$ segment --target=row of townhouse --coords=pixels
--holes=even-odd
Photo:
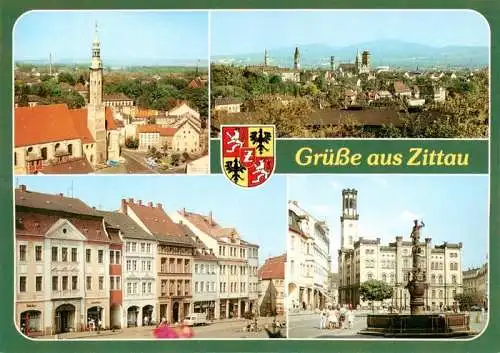
[[[289,225],[287,255],[286,263],[288,292],[287,296],[288,310],[310,310],[321,309],[332,303],[328,294],[328,278],[331,266],[330,239],[329,229],[324,221],[320,221],[311,215],[308,211],[301,208],[297,201],[289,201],[288,205],[289,217]]]
[[[53,195],[29,191],[22,185],[15,190],[16,214],[16,293],[15,322],[32,336],[86,330],[91,322],[102,322],[103,328],[118,328],[158,322],[163,318],[170,322],[179,322],[192,312],[202,312],[212,319],[240,317],[247,311],[257,312],[258,286],[258,246],[243,241],[235,229],[222,227],[210,217],[183,211],[167,214],[162,205],[123,199],[118,212],[102,211],[90,207],[80,200],[59,194]]]

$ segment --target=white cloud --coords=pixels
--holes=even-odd
[[[335,191],[340,190],[341,186],[336,182],[335,181],[331,181],[330,184]]]

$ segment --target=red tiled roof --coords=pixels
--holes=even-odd
[[[395,93],[411,92],[410,91],[410,90],[403,82],[399,81],[395,81],[394,84],[394,89]]]
[[[114,130],[117,128],[114,118],[113,120],[113,116],[111,108],[107,107],[105,109],[105,119],[107,123],[107,130]]]
[[[285,270],[286,254],[284,254],[279,256],[266,259],[264,265],[259,269],[258,273],[261,280],[272,279],[285,279]]]
[[[73,109],[69,109],[66,104],[53,104],[49,105],[39,105],[32,107],[21,107],[15,108],[15,147],[74,139],[81,139],[83,144],[95,142],[88,128],[87,121],[87,108]],[[105,118],[107,122],[107,129],[112,130],[117,128],[110,108],[105,108]]]
[[[74,159],[52,165],[48,165],[43,167],[40,171],[41,174],[87,174],[95,172],[91,165],[85,157],[81,157],[83,158]]]
[[[88,88],[86,86],[79,82],[80,83],[77,83],[74,87],[76,91],[88,91]]]
[[[73,121],[75,127],[78,132],[78,137],[82,140],[82,144],[86,144],[95,142],[95,141],[87,126],[87,108],[82,108],[78,109],[72,109],[68,111]]]
[[[58,195],[54,195],[28,191],[20,188],[15,190],[16,214],[16,233],[28,235],[44,235],[50,228],[55,223],[62,218],[66,219],[73,225],[89,240],[107,242],[109,241],[104,231],[102,218],[94,210],[89,207],[81,200]],[[66,215],[58,215],[53,213],[54,211],[63,213]],[[23,222],[18,222],[21,217]]]
[[[162,235],[182,235],[183,231],[172,221],[161,207],[157,207],[128,202],[127,204],[149,230],[149,231],[155,235],[159,234]]]
[[[200,78],[202,77],[197,77],[189,82],[188,87],[189,88],[204,88],[205,86],[205,81]]]
[[[77,139],[81,137],[81,132],[76,128],[67,105],[63,104],[54,104],[52,105],[39,105],[32,107],[21,107],[15,108],[15,114],[14,139],[16,147],[64,140]]]
[[[179,213],[183,216],[188,220],[195,226],[203,232],[211,236],[216,238],[219,230],[222,228],[217,222],[213,220],[210,223],[210,218],[196,213],[184,211],[182,209]]]

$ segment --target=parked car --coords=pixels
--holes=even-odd
[[[208,323],[207,317],[206,314],[202,313],[194,313],[187,316],[184,320],[184,325],[189,326],[207,325]]]
[[[482,307],[478,305],[474,305],[470,307],[470,310],[473,311],[481,311],[482,309]]]

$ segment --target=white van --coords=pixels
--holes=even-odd
[[[207,325],[208,324],[207,315],[204,313],[193,313],[189,315],[184,319],[184,325],[189,326]]]

